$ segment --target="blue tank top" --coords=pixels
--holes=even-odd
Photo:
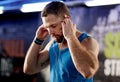
[[[68,48],[67,48],[60,50],[59,51],[58,44],[58,43],[54,41],[54,42],[51,46],[49,51],[50,61],[50,82],[93,82],[93,77],[89,79],[85,79],[76,69],[71,58],[71,56]],[[81,36],[78,37],[78,38],[80,42],[84,39],[88,37],[89,37],[86,33],[82,33]]]

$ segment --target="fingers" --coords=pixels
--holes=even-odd
[[[73,23],[68,15],[64,15],[64,19],[63,24],[68,26],[69,25],[73,25]]]
[[[48,32],[48,31],[44,26],[43,24],[39,26],[37,30],[37,33],[41,33]]]
[[[45,28],[43,24],[38,27],[40,28]]]
[[[40,39],[40,40],[44,40],[49,34],[47,29],[42,25],[40,26],[39,27],[36,32],[36,36],[34,36]]]

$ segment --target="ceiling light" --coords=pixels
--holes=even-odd
[[[103,4],[103,6],[106,5],[107,5],[120,4],[120,0],[90,0],[92,1],[87,1],[84,3],[88,6],[102,6]]]
[[[0,6],[0,14],[3,14],[4,7],[2,6]]]
[[[20,10],[22,11],[20,12],[33,12],[42,11],[46,4],[50,3],[48,2],[43,2],[39,3],[35,3],[29,4],[24,4]]]

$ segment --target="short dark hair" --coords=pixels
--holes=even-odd
[[[41,17],[46,17],[50,14],[52,14],[58,16],[64,17],[64,15],[66,15],[70,16],[69,10],[68,9],[66,5],[62,2],[57,1],[53,1],[51,2],[45,6],[42,12],[41,13]]]

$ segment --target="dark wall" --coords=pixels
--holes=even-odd
[[[0,80],[2,80],[4,82],[18,81],[19,82],[32,82],[37,80],[36,75],[27,75],[23,73],[23,67],[24,59],[26,52],[30,45],[30,44],[34,37],[35,33],[35,32],[40,24],[41,24],[40,14],[39,12],[31,13],[22,13],[18,11],[8,11],[1,15],[0,16]],[[41,79],[43,82],[42,78]]]

